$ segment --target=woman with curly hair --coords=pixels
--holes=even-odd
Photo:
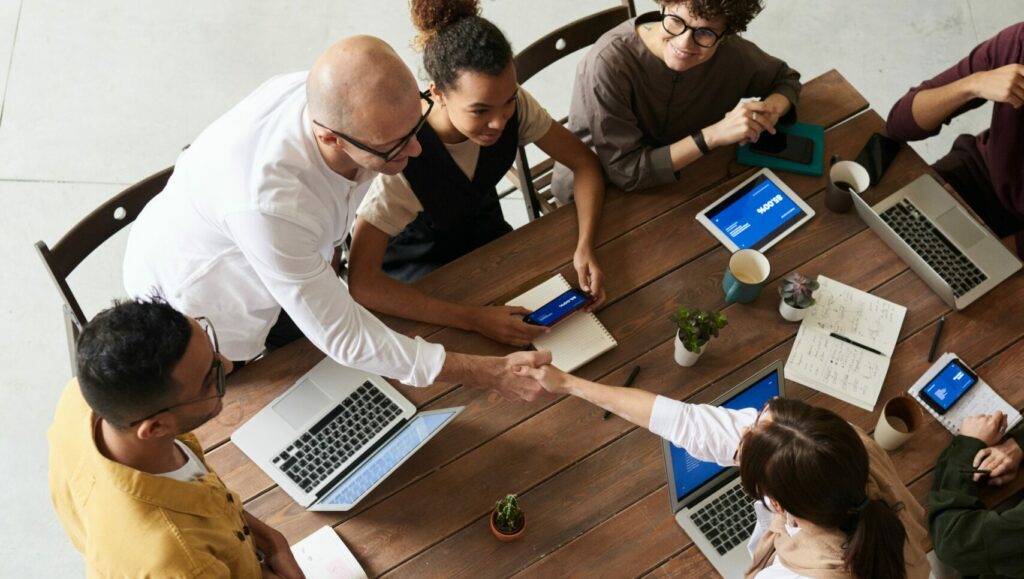
[[[604,299],[603,277],[592,249],[604,194],[604,182],[599,160],[579,139],[557,122],[517,83],[511,44],[494,24],[479,16],[478,0],[411,0],[412,20],[421,33],[419,39],[430,84],[422,105],[428,120],[417,135],[423,150],[399,176],[380,175],[359,208],[350,252],[349,281],[352,295],[366,307],[387,314],[473,331],[506,343],[523,346],[547,329],[521,321],[528,310],[519,307],[462,305],[434,298],[406,284],[512,230],[502,213],[495,186],[512,165],[519,146],[532,143],[573,172],[577,186],[578,240],[573,260],[581,288],[596,296],[595,306]]]
[[[868,436],[833,412],[795,399],[773,398],[761,408],[734,409],[678,401],[637,388],[606,386],[567,374],[550,365],[537,368],[513,367],[515,374],[535,379],[550,393],[577,396],[646,429],[684,449],[695,459],[725,466],[738,466],[744,492],[760,500],[754,504],[757,520],[748,547],[752,560],[744,579],[927,579],[930,569],[924,550],[928,542],[923,509],[903,483],[888,455]]]
[[[795,106],[800,92],[799,73],[739,35],[763,8],[761,0],[657,0],[662,11],[643,14],[608,31],[597,41],[579,65],[570,108],[569,128],[583,139],[590,138],[611,182],[626,192],[678,181],[679,171],[714,148],[757,140],[763,130],[774,134],[776,124]],[[572,177],[557,166],[552,191],[561,202],[572,196]],[[746,97],[762,99],[754,102],[738,102]]]

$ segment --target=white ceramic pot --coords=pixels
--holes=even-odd
[[[786,303],[784,299],[780,299],[779,313],[786,320],[792,322],[797,322],[803,320],[810,308],[796,308]]]
[[[686,349],[677,331],[675,339],[675,349],[674,358],[677,364],[684,367],[690,367],[694,365],[707,347],[707,342],[701,347],[699,352],[694,353]]]

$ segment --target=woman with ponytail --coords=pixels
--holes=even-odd
[[[739,467],[743,488],[751,496],[762,499],[754,504],[758,520],[749,544],[753,560],[745,579],[927,579],[930,569],[923,550],[927,543],[923,509],[903,484],[887,454],[869,437],[832,412],[795,399],[773,398],[763,408],[739,410],[680,402],[639,389],[605,386],[567,374],[549,365],[540,368],[516,367],[514,373],[535,379],[551,393],[575,395],[671,441],[698,460]]]
[[[423,111],[429,111],[426,123],[417,136],[423,150],[399,176],[380,175],[359,207],[349,259],[349,282],[352,295],[366,307],[387,314],[474,331],[508,344],[525,345],[546,329],[524,323],[521,316],[529,312],[523,308],[500,306],[469,306],[436,299],[408,285],[430,271],[501,236],[513,229],[504,219],[495,186],[513,164],[518,146],[532,143],[575,173],[578,238],[573,260],[581,288],[595,296],[597,306],[604,298],[604,279],[592,250],[604,193],[603,172],[595,154],[551,116],[517,83],[510,43],[496,26],[480,16],[478,0],[411,0],[411,11],[430,84],[424,95]]]

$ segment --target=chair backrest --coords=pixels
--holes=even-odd
[[[169,167],[129,187],[101,205],[78,223],[50,248],[44,241],[37,241],[35,246],[59,292],[63,301],[68,330],[69,346],[74,362],[74,339],[87,321],[84,313],[67,282],[68,276],[96,249],[118,232],[137,218],[145,205],[165,187],[174,167]]]
[[[602,10],[561,27],[544,36],[515,55],[515,63],[518,83],[524,83],[544,69],[572,53],[593,44],[607,31],[635,15],[633,0],[622,0],[621,5]],[[519,147],[515,163],[514,183],[523,192],[528,218],[532,220],[553,208],[549,193],[545,192],[542,200],[539,192],[549,188],[552,176],[553,162],[549,159],[531,168],[524,147]],[[566,119],[560,119],[564,125]]]

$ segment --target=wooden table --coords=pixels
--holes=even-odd
[[[538,576],[717,576],[670,514],[659,438],[616,417],[604,421],[600,409],[571,397],[543,403],[508,402],[488,391],[443,383],[422,389],[399,387],[420,408],[466,405],[466,410],[350,513],[310,513],[297,505],[228,441],[229,434],[324,356],[303,339],[232,375],[222,414],[198,431],[212,466],[245,499],[248,510],[283,532],[293,543],[323,525],[333,525],[370,575],[467,577]],[[1016,275],[963,312],[953,312],[852,212],[840,216],[824,209],[825,177],[779,175],[817,211],[816,217],[769,251],[773,277],[755,304],[725,306],[720,285],[729,254],[693,219],[698,211],[754,171],[735,162],[733,148],[716,151],[686,170],[680,183],[641,193],[609,192],[596,250],[607,275],[608,301],[598,314],[620,345],[579,370],[578,376],[620,385],[635,363],[643,367],[635,386],[678,399],[709,401],[769,362],[787,357],[798,326],[781,320],[774,284],[786,272],[797,270],[811,277],[822,274],[909,307],[880,401],[907,389],[923,372],[936,320],[947,315],[940,351],[955,351],[1016,406],[1024,405],[1024,389],[1013,387],[1024,370],[1024,275]],[[417,285],[434,296],[483,305],[545,272],[559,272],[574,280],[571,258],[577,234],[573,208],[562,208],[433,273]],[[800,120],[827,126],[825,156],[853,157],[874,131],[884,132],[884,121],[839,73],[831,71],[805,84],[799,108]],[[680,302],[705,309],[723,309],[731,323],[692,369],[673,363],[673,329],[666,317]],[[950,441],[949,433],[929,416],[922,432],[892,455],[901,475],[921,502],[926,498],[936,457]],[[454,351],[500,355],[512,350],[475,334],[390,318],[388,323],[402,332],[421,335]],[[517,492],[529,519],[525,536],[516,543],[500,543],[489,533],[488,517],[496,499]],[[905,146],[880,184],[868,193],[869,201],[878,200],[931,169]],[[832,409],[864,429],[873,429],[878,416],[790,382],[789,394]]]

